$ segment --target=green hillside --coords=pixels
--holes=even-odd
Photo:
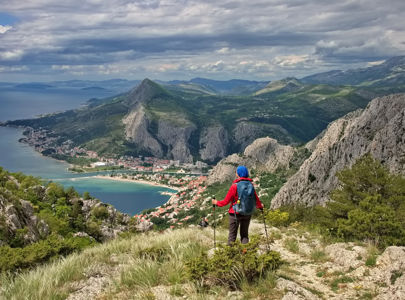
[[[380,96],[405,91],[403,76],[402,60],[398,59],[387,63],[385,69],[382,66],[359,70],[360,74],[368,73],[376,83],[370,84],[365,81],[354,80],[354,85],[341,85],[321,83],[313,83],[308,78],[302,81],[292,77],[270,83],[262,89],[250,95],[231,96],[216,94],[214,90],[202,87],[199,82],[182,82],[171,85],[160,85],[146,78],[136,89],[113,98],[90,102],[88,106],[78,109],[50,115],[35,119],[11,121],[6,125],[28,126],[50,130],[58,139],[57,144],[69,139],[73,141],[75,146],[83,146],[100,154],[111,156],[146,154],[150,151],[127,138],[123,119],[142,105],[146,115],[146,132],[142,135],[149,134],[162,148],[161,157],[171,158],[168,151],[175,145],[168,145],[167,139],[159,135],[159,121],[164,121],[179,129],[188,128],[192,131],[182,142],[196,160],[201,159],[200,154],[204,132],[211,127],[217,126],[224,128],[229,139],[222,140],[225,155],[241,151],[256,138],[269,136],[284,144],[297,144],[304,143],[312,139],[325,129],[329,123],[351,111],[365,107],[371,99]],[[322,82],[322,76],[333,76],[327,73],[313,76]],[[212,156],[210,163],[217,161],[224,156]],[[381,78],[387,75],[387,68],[396,74]],[[232,83],[232,87],[235,91],[237,81]]]
[[[118,212],[112,207],[92,198],[87,192],[82,197],[72,187],[67,188],[52,182],[46,182],[41,179],[19,173],[10,173],[0,167],[0,271],[15,271],[33,267],[39,264],[68,254],[96,244],[109,238],[106,228],[115,228],[123,230],[128,230],[129,217]]]

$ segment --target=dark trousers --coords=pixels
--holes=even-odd
[[[248,232],[251,216],[246,216],[233,214],[229,214],[229,228],[228,245],[230,245],[236,241],[237,235],[239,225],[240,225],[240,229],[241,243],[244,244],[249,243]]]

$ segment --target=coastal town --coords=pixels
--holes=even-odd
[[[164,205],[155,208],[151,208],[133,216],[138,231],[146,231],[153,228],[164,229],[179,227],[192,224],[198,224],[201,218],[210,217],[209,200],[206,194],[207,184],[207,178],[206,174],[209,167],[206,163],[198,161],[193,164],[153,157],[134,156],[123,156],[116,158],[99,156],[95,151],[87,150],[81,147],[74,146],[73,142],[69,140],[59,143],[58,138],[50,131],[42,129],[36,130],[27,126],[24,130],[24,137],[18,141],[28,144],[43,155],[65,160],[71,163],[70,171],[94,171],[101,170],[110,172],[97,175],[96,177],[106,179],[141,183],[165,187],[174,190],[173,192],[161,192],[171,197]],[[82,165],[74,165],[77,160]]]
[[[182,187],[177,193],[172,195],[168,202],[159,207],[147,210],[134,216],[135,219],[138,224],[137,227],[139,231],[145,231],[155,226],[155,228],[163,230],[169,228],[173,229],[173,228],[191,224],[194,225],[198,224],[201,218],[209,217],[210,215],[209,208],[210,206],[208,202],[210,198],[205,194],[207,187],[206,183],[207,177],[205,176],[189,176],[181,179],[176,183]]]
[[[52,131],[43,129],[34,129],[30,127],[26,127],[23,133],[25,137],[21,138],[19,141],[27,144],[43,155],[66,161],[73,165],[72,171],[79,170],[81,166],[83,171],[90,168],[96,169],[99,168],[106,169],[119,167],[134,171],[145,172],[162,172],[200,174],[202,175],[207,173],[209,165],[201,161],[197,161],[194,163],[183,163],[178,160],[171,160],[145,156],[136,156],[125,155],[118,157],[107,157],[99,156],[97,152],[80,147],[74,145],[73,141],[67,140],[60,143],[58,138]]]

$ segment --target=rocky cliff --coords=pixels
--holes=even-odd
[[[164,157],[185,162],[193,162],[193,157],[190,150],[189,140],[196,127],[185,115],[180,112],[172,111],[170,112],[162,110],[154,102],[163,99],[168,102],[172,100],[172,96],[159,85],[146,78],[137,88],[130,92],[125,102],[129,109],[128,114],[123,118],[123,122],[125,129],[125,138],[135,146],[140,153],[148,153],[156,157]]]
[[[289,164],[297,150],[291,146],[281,145],[274,139],[267,137],[257,139],[245,149],[243,155],[233,154],[220,161],[212,170],[208,179],[208,184],[212,184],[218,182],[222,182],[230,180],[235,177],[235,170],[238,165],[245,165],[250,169],[254,169],[269,172],[273,172],[279,168],[289,169]]]
[[[152,136],[148,130],[149,125],[150,121],[146,118],[144,108],[142,105],[137,105],[133,110],[128,113],[123,120],[125,127],[125,136],[127,140],[135,144],[144,151],[148,152],[157,157],[163,157],[163,150],[159,142]]]
[[[214,126],[204,129],[200,137],[199,146],[200,144],[200,150],[199,152],[202,160],[209,161],[215,161],[224,157],[228,154],[229,140],[228,134],[224,127],[220,125]]]
[[[8,237],[12,237],[16,235],[19,230],[26,230],[21,234],[25,244],[36,242],[49,234],[49,226],[44,221],[40,219],[34,214],[34,210],[30,202],[19,199],[10,200],[10,196],[3,192],[0,196],[0,228],[1,232],[0,241],[0,246],[7,244]]]
[[[405,94],[396,94],[375,99],[362,111],[353,112],[331,123],[321,136],[307,145],[313,149],[312,155],[305,161],[297,173],[293,175],[281,189],[272,201],[272,207],[278,207],[285,204],[299,203],[308,205],[321,204],[329,200],[329,192],[337,187],[338,181],[335,174],[344,168],[352,165],[355,161],[366,153],[370,153],[375,158],[379,160],[392,172],[405,174],[404,160],[405,156]]]
[[[192,133],[196,130],[196,126],[185,118],[181,124],[176,124],[175,122],[168,120],[161,119],[158,123],[158,130],[157,137],[161,142],[167,149],[165,156],[175,160],[179,160],[183,162],[193,163],[193,157],[190,150],[191,146],[189,142]]]

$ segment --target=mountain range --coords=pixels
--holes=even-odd
[[[282,144],[296,145],[308,142],[324,130],[329,123],[350,112],[365,107],[371,99],[396,92],[405,91],[405,57],[395,57],[379,65],[368,68],[345,71],[333,71],[306,77],[302,79],[290,78],[272,82],[245,81],[241,80],[217,81],[199,78],[188,81],[156,82],[146,79],[130,91],[111,98],[91,100],[86,107],[33,119],[10,121],[7,125],[26,126],[51,130],[58,137],[60,142],[70,139],[73,143],[98,152],[102,155],[149,155],[188,162],[200,160],[210,163],[215,163],[230,154],[243,152],[248,145],[258,138],[267,136],[275,139]],[[97,88],[96,84],[86,88]]]

